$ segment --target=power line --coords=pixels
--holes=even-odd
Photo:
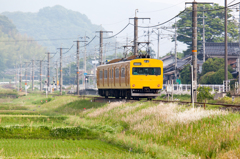
[[[116,36],[126,29],[130,24],[129,22],[123,29],[116,34],[112,36],[103,38],[104,39],[108,39],[112,38]]]
[[[150,26],[137,26],[140,28],[153,28],[158,26],[163,25],[167,23],[175,18],[176,18],[182,14],[182,13],[186,11],[186,9],[185,9],[178,14],[172,18],[162,23],[156,25]],[[134,24],[130,23],[130,24],[134,26]]]

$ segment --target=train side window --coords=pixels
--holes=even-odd
[[[107,79],[107,70],[104,70],[104,78]]]
[[[115,77],[118,78],[119,76],[119,69],[117,67],[115,70]]]
[[[109,76],[107,77],[111,78],[111,70],[109,70]]]
[[[112,68],[112,79],[113,77],[113,73],[114,73]]]
[[[122,68],[121,71],[121,77],[125,77],[125,68]]]
[[[103,77],[103,71],[100,71],[100,79],[104,78]]]

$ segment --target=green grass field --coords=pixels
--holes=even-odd
[[[240,114],[229,111],[222,111],[213,106],[208,106],[205,111],[203,108],[194,108],[184,105],[179,105],[172,103],[165,104],[148,101],[140,101],[132,103],[117,102],[113,103],[97,103],[93,102],[89,99],[82,99],[76,96],[72,96],[68,95],[60,96],[49,95],[47,99],[44,94],[38,93],[32,93],[25,96],[20,96],[17,98],[1,98],[0,111],[0,158],[161,158],[192,158],[240,158]],[[183,100],[187,100],[189,96],[175,96]],[[228,102],[228,98],[224,98],[222,102]],[[236,101],[240,100],[237,97]]]

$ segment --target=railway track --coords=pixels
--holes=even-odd
[[[92,101],[95,102],[107,103],[108,102],[118,102],[122,101],[127,102],[134,102],[139,101],[139,100],[129,99],[131,100],[125,99],[108,98],[101,97],[85,96],[80,96],[80,98],[91,98]],[[227,104],[215,103],[204,103],[196,102],[193,104],[202,105],[200,106],[205,107],[207,105],[214,105],[226,107],[230,108],[234,108],[238,110],[240,110],[240,105]],[[171,103],[188,104],[192,104],[191,102],[181,101],[174,101],[158,100],[151,100],[152,102],[156,102]],[[142,102],[146,102],[149,100],[141,100]]]

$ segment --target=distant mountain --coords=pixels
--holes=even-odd
[[[57,5],[53,7],[46,7],[42,9],[37,13],[10,12],[1,13],[6,16],[15,24],[17,29],[20,33],[25,34],[32,37],[36,40],[39,40],[39,43],[46,47],[50,51],[54,51],[61,46],[65,47],[69,47],[73,44],[73,40],[76,40],[80,36],[85,36],[85,32],[88,37],[92,37],[95,35],[95,31],[100,29],[100,26],[92,24],[86,15],[80,13],[75,11],[69,10],[61,6]],[[99,43],[95,39],[94,43]]]
[[[17,31],[16,27],[6,16],[0,15],[0,77],[2,76],[2,72],[7,68],[13,68],[15,65],[20,63],[20,61],[23,62],[30,62],[30,60],[35,59],[37,60],[43,57],[46,51],[46,49],[33,40],[33,39],[26,35],[22,35]]]

